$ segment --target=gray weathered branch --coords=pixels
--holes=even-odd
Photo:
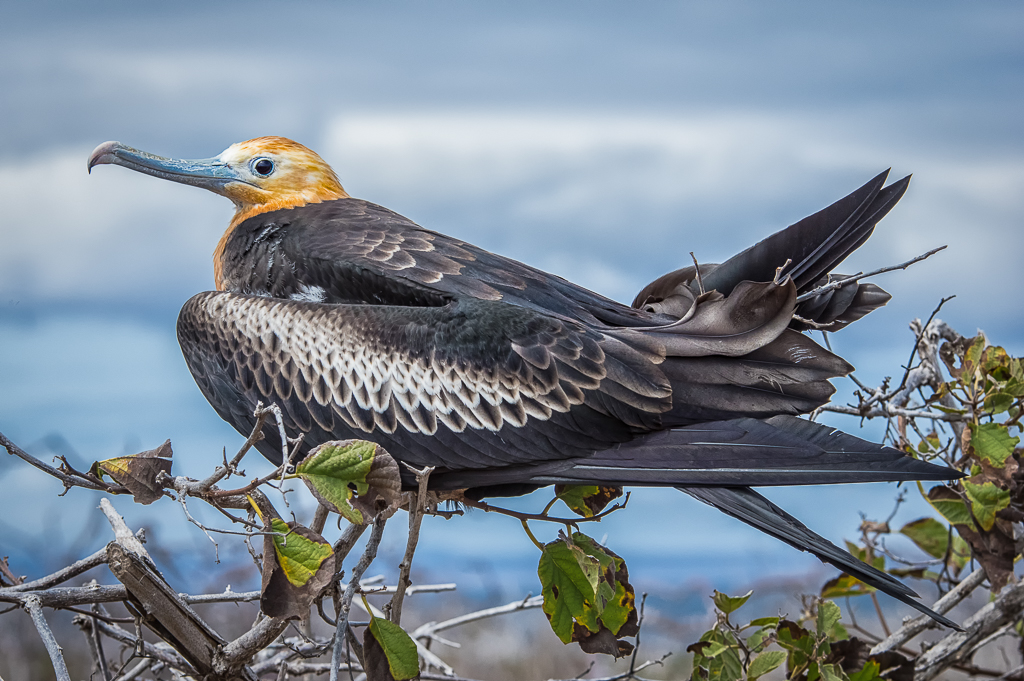
[[[1002,627],[1019,619],[1024,608],[1024,582],[1017,582],[1005,586],[994,601],[988,603],[963,623],[964,631],[952,633],[922,654],[915,663],[915,681],[928,681],[953,665],[968,659],[980,645],[986,642],[987,638]]]
[[[389,614],[389,619],[396,624],[400,624],[404,598],[407,590],[411,583],[409,578],[413,559],[418,542],[422,519],[427,500],[429,477],[435,467],[428,466],[420,470],[407,466],[414,472],[418,483],[416,493],[410,493],[409,512],[409,527],[406,551],[399,567],[400,571],[395,593],[385,611]]]
[[[58,681],[71,681],[61,648],[57,642],[42,613],[42,605],[38,597],[34,595],[28,595],[23,599],[23,604],[30,616],[43,642],[51,661]]]
[[[922,615],[906,622],[902,627],[880,642],[870,650],[870,654],[875,655],[890,651],[895,651],[922,632],[936,625],[935,621],[927,615]],[[973,592],[985,579],[985,573],[983,568],[978,568],[934,604],[931,608],[940,614],[944,614],[948,612]]]

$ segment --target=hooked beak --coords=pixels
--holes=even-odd
[[[118,142],[110,141],[99,145],[91,154],[88,161],[89,173],[95,165],[108,164],[119,165],[149,175],[181,183],[201,187],[222,194],[225,185],[236,182],[248,184],[231,166],[217,158],[186,160],[166,158],[138,150]]]

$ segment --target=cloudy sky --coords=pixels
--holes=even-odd
[[[174,340],[174,319],[182,301],[212,285],[211,253],[231,214],[230,203],[214,195],[110,167],[84,172],[89,150],[110,138],[162,155],[205,158],[240,140],[262,135],[287,135],[319,151],[335,167],[350,193],[395,209],[424,225],[543,268],[626,302],[648,280],[687,263],[691,249],[704,263],[720,260],[844,195],[889,166],[895,178],[914,173],[909,193],[843,270],[854,271],[898,263],[940,244],[951,248],[923,265],[879,279],[895,301],[833,340],[870,384],[896,371],[909,350],[908,320],[927,316],[941,296],[958,295],[940,315],[966,334],[982,327],[995,342],[1024,353],[1021,293],[1024,213],[1024,8],[1015,3],[835,3],[520,2],[504,6],[466,1],[366,3],[3,3],[0,7],[0,244],[0,431],[39,454],[72,453],[80,463],[152,447],[171,437],[180,473],[199,475],[242,439],[216,417],[192,382]],[[708,555],[731,580],[757,577],[761,568],[810,572],[818,563],[673,493],[650,491],[634,495],[633,509],[601,527],[641,577],[643,561],[684,563],[687,575],[713,572]],[[96,499],[79,492],[36,513],[59,489],[11,458],[0,459],[0,555],[18,554],[56,521],[73,536]],[[886,504],[894,489],[878,485],[826,490],[778,490],[771,495],[835,541],[855,534],[857,512]],[[467,560],[530,549],[515,526],[504,527],[516,540],[495,542],[497,518],[475,518],[454,529],[438,520],[428,531]],[[636,531],[650,512],[668,519],[661,533]]]

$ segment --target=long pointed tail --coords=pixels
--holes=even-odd
[[[891,481],[946,480],[962,477],[958,471],[912,458],[893,448],[870,442],[831,427],[790,416],[778,416],[765,420],[744,418],[705,423],[648,434],[585,458],[566,460],[558,470],[536,471],[531,480],[549,483],[561,483],[676,486],[680,485],[745,486],[804,485]]]
[[[889,575],[861,561],[812,531],[798,520],[770,501],[748,487],[688,487],[678,486],[679,490],[740,520],[798,549],[811,553],[824,562],[835,566],[865,583],[928,615],[945,626],[958,630],[962,630],[957,624],[915,600],[918,595],[912,590]]]
[[[888,481],[949,480],[962,477],[960,471],[915,459],[889,447],[870,442],[831,427],[784,415],[763,420],[743,418],[703,423],[651,433],[584,457],[517,466],[439,471],[431,477],[431,485],[439,489],[454,489],[512,483],[540,485],[557,484],[588,484],[662,486],[713,486],[730,487],[827,484]]]

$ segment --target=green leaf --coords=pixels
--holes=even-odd
[[[380,645],[386,657],[391,674],[396,681],[402,681],[415,678],[419,675],[419,661],[416,645],[412,638],[398,625],[385,619],[371,616],[369,631]]]
[[[916,545],[929,555],[935,558],[945,558],[949,548],[950,529],[933,518],[921,518],[905,525],[899,532],[911,539]],[[957,533],[952,533],[953,539],[953,546],[949,556],[949,564],[958,570],[962,569],[970,559],[971,553],[967,543]],[[919,575],[912,575],[910,571],[901,572],[896,570],[889,570],[896,576],[914,576],[926,579],[933,579],[934,574],[927,571]]]
[[[780,617],[764,617],[755,619],[750,622],[750,626],[763,627],[777,627],[780,620]]]
[[[579,547],[560,539],[544,546],[538,568],[544,600],[542,610],[548,618],[555,634],[566,644],[572,640],[574,620],[593,631],[597,631],[598,612],[596,606],[597,587],[600,571],[600,563],[598,559],[588,555]]]
[[[316,449],[297,466],[295,474],[302,479],[319,500],[354,524],[363,524],[364,514],[350,502],[354,494],[365,495],[370,488],[370,475],[384,468],[389,471],[385,478],[396,478],[378,486],[393,487],[400,484],[397,475],[397,466],[387,452],[377,444],[361,440],[345,440],[325,443]]]
[[[981,363],[984,371],[998,381],[1003,381],[1010,377],[1011,373],[1009,365],[1010,358],[1004,348],[997,346],[988,346],[984,351]]]
[[[829,664],[819,664],[819,672],[823,681],[848,681],[847,677],[837,665]]]
[[[707,647],[703,651],[703,656],[707,658],[712,659],[718,656],[730,648],[731,647],[718,641],[711,641]]]
[[[970,381],[974,372],[978,367],[981,361],[985,345],[985,339],[984,335],[980,334],[973,339],[971,345],[964,354],[962,367],[964,371],[968,375],[964,377],[964,381]]]
[[[927,517],[910,522],[902,527],[899,532],[910,538],[919,548],[929,555],[935,558],[944,558],[948,549],[949,539],[949,528],[933,518]]]
[[[635,609],[634,601],[635,597],[633,591],[620,581],[616,581],[614,594],[605,606],[601,614],[601,622],[614,634],[618,634],[622,627],[629,619],[631,614]]]
[[[1024,397],[1024,379],[1015,377],[1007,381],[1003,388],[1004,392],[1009,394],[1015,398],[1019,398]]]
[[[871,660],[866,662],[863,668],[856,672],[849,674],[850,681],[875,681],[881,678],[880,671],[880,666],[878,662]]]
[[[724,649],[717,652],[715,658],[711,659],[709,678],[721,681],[740,681],[743,677],[743,666],[740,656],[738,643],[734,637],[729,633],[714,632],[712,639],[712,644],[724,644]]]
[[[747,647],[752,653],[756,653],[763,649],[763,648],[767,646],[766,640],[770,642],[769,638],[774,631],[774,629],[768,628],[760,628],[748,637],[746,643]]]
[[[603,511],[606,506],[613,500],[622,496],[623,492],[621,487],[608,486],[556,485],[555,489],[556,497],[565,503],[570,510],[583,517],[589,518]]]
[[[559,540],[544,547],[538,569],[544,597],[543,609],[556,633],[563,642],[576,641],[584,652],[609,654],[618,657],[630,654],[634,647],[622,638],[636,635],[639,630],[634,591],[628,580],[628,571],[622,558],[584,534],[576,532],[570,539],[561,534]]]
[[[284,536],[274,535],[272,538],[279,565],[290,583],[298,587],[304,586],[316,573],[325,560],[333,554],[330,543],[320,543],[309,539],[293,531],[286,522],[278,518],[272,518],[270,522],[271,530]]]
[[[772,671],[778,667],[786,660],[787,654],[783,651],[767,651],[758,655],[750,664],[747,674],[749,681],[753,681],[759,677]]]
[[[934,432],[919,442],[917,449],[918,453],[925,454],[938,453],[942,447],[941,442]]]
[[[1007,460],[1012,454],[1016,445],[1020,442],[1019,436],[1011,437],[1006,426],[996,423],[986,423],[982,424],[970,424],[971,436],[971,444],[978,458],[986,461],[996,468],[1003,468]]]
[[[737,597],[731,597],[716,590],[712,598],[715,605],[721,612],[727,615],[733,612],[745,604],[752,594],[752,590],[747,592],[745,595]]]
[[[918,483],[919,488],[925,498],[936,511],[952,525],[971,525],[972,521],[970,512],[962,498],[952,489],[944,485],[938,485],[932,488],[925,494],[922,485]]]
[[[969,479],[963,481],[966,494],[971,501],[971,509],[980,526],[986,531],[991,530],[996,520],[996,513],[1010,505],[1010,494],[1008,490],[1003,490],[991,482],[985,482],[981,484],[975,484]]]
[[[988,395],[984,401],[984,409],[993,414],[998,414],[1008,410],[1016,400],[1015,396],[1007,392],[1000,391]]]
[[[1024,358],[1009,358],[1008,367],[1012,379],[1024,381]]]
[[[830,601],[823,601],[818,605],[817,622],[817,630],[820,635],[832,637],[835,629],[841,618],[841,612],[839,606]]]
[[[597,612],[597,618],[603,619],[604,612],[609,604],[615,599],[617,592],[614,576],[618,566],[622,563],[621,559],[616,560],[606,552],[590,537],[581,533],[574,533],[571,542],[589,556],[598,561],[598,573],[595,585],[595,608]],[[628,616],[628,612],[619,612],[609,619],[618,623],[612,633],[617,633],[618,629]],[[621,622],[617,620],[621,614]],[[589,627],[592,631],[596,630]]]
[[[852,576],[844,573],[838,577],[827,582],[823,587],[820,594],[821,598],[831,599],[869,594],[877,590]]]
[[[958,570],[963,568],[972,559],[972,552],[969,545],[959,534],[955,534],[953,538],[953,547],[951,559]]]

